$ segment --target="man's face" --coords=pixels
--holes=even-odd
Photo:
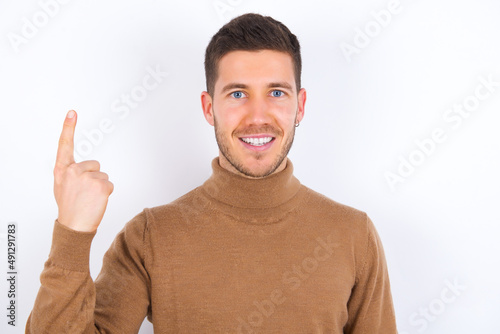
[[[261,51],[233,51],[221,58],[218,67],[218,76],[212,97],[206,92],[202,92],[202,104],[205,117],[210,124],[215,126],[216,137],[219,148],[219,160],[222,167],[239,174],[254,178],[263,177],[283,170],[286,165],[286,157],[292,144],[295,132],[295,124],[303,119],[306,93],[302,88],[297,94],[292,58],[288,53],[268,50]]]

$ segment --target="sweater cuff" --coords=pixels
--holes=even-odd
[[[48,262],[56,266],[75,271],[89,271],[89,263],[91,243],[97,231],[89,232],[83,232],[74,230],[69,228],[55,220],[53,232],[52,244]]]

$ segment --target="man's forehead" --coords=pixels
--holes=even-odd
[[[226,90],[228,85],[235,87],[238,85],[242,86],[260,85],[281,87],[293,90],[295,87],[295,81],[293,61],[291,55],[285,52],[270,50],[262,50],[254,51],[239,50],[232,51],[224,55],[220,60],[218,64],[217,79],[215,85],[217,90]]]

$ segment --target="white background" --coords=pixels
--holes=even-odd
[[[199,94],[204,88],[203,60],[205,48],[211,36],[230,18],[250,11],[270,15],[286,24],[299,38],[303,52],[303,85],[308,91],[305,117],[298,129],[290,157],[295,167],[295,174],[301,182],[335,200],[367,212],[378,229],[385,248],[400,333],[499,333],[500,290],[498,286],[499,267],[500,133],[500,63],[500,2],[492,0],[402,0],[386,26],[377,31],[374,15],[391,6],[388,0],[291,1],[235,0],[157,1],[153,0],[73,1],[59,5],[58,12],[43,23],[43,11],[37,1],[1,0],[0,5],[0,204],[2,277],[6,276],[6,228],[9,221],[17,223],[17,263],[18,269],[17,328],[7,326],[7,280],[0,279],[0,333],[22,333],[39,287],[39,276],[48,255],[57,208],[53,196],[53,168],[58,139],[66,111],[74,108],[79,114],[75,143],[87,149],[84,159],[97,159],[116,187],[92,247],[91,271],[94,278],[100,270],[102,257],[120,228],[144,208],[168,203],[202,183],[211,173],[210,162],[218,153],[212,127],[203,119]],[[112,105],[141,85],[149,67],[169,73],[126,117],[113,111]],[[460,124],[443,120],[447,110],[472,98],[483,77],[498,84]],[[401,158],[419,161],[413,172],[391,188],[385,177],[387,172],[398,173]],[[415,142],[429,138],[439,127],[447,138],[424,157]],[[85,133],[95,132],[104,118],[112,122],[112,129],[89,148]],[[27,21],[38,24],[37,31],[17,45],[11,41],[15,35],[22,39]],[[359,30],[371,29],[368,46],[363,45]],[[346,56],[340,45],[357,47],[359,52]],[[151,324],[145,323],[140,333],[152,333]],[[447,284],[460,285],[458,291],[447,290]]]

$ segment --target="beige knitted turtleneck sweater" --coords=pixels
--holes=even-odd
[[[222,169],[216,157],[212,162],[213,174],[204,184],[169,204],[144,210],[130,221],[118,235],[105,255],[101,272],[93,283],[89,271],[89,252],[94,233],[75,232],[55,221],[51,252],[41,276],[41,286],[26,328],[26,333],[137,333],[146,315],[153,324],[155,333],[319,333],[393,334],[397,333],[386,263],[382,246],[373,224],[365,213],[338,203],[302,185],[293,175],[293,166],[289,158],[283,171],[261,179],[249,179]]]

